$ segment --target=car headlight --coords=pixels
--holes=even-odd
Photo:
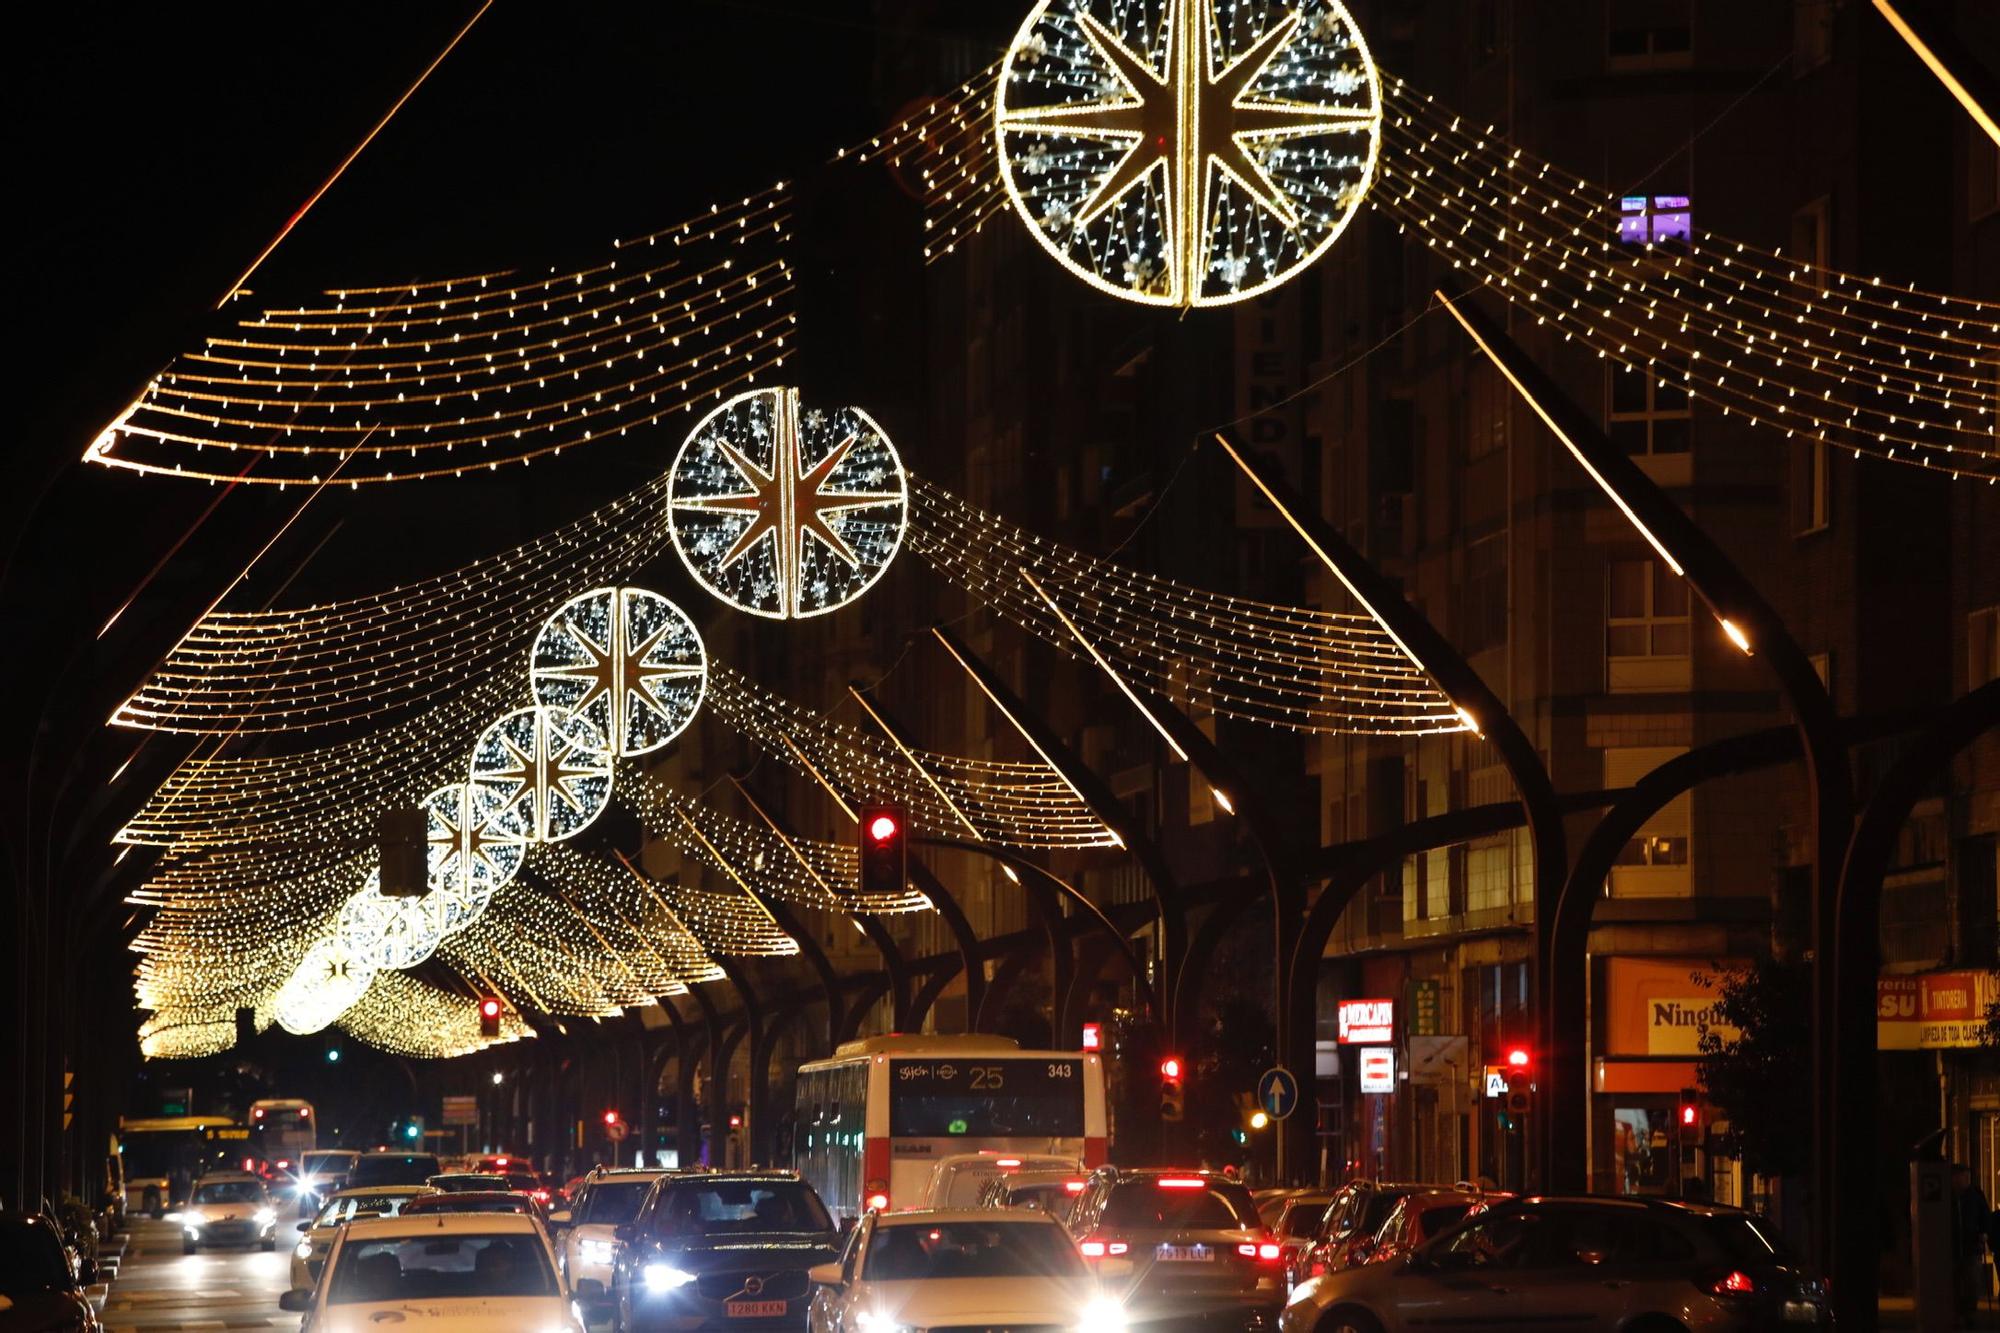
[[[267,1207],[256,1210],[253,1220],[260,1225],[272,1225],[275,1221],[275,1211]]]
[[[857,1325],[868,1333],[916,1333],[912,1327],[901,1323],[890,1317],[873,1311],[863,1310],[858,1314]]]
[[[1126,1327],[1125,1311],[1120,1303],[1112,1299],[1100,1298],[1088,1303],[1081,1313],[1075,1328],[1075,1333],[1123,1333]]]
[[[192,1230],[206,1225],[208,1220],[203,1213],[191,1209],[182,1212],[180,1219],[184,1227]]]
[[[579,1250],[581,1262],[593,1264],[610,1264],[615,1260],[616,1247],[613,1242],[594,1239],[585,1239],[580,1242]]]
[[[312,1247],[310,1240],[301,1240],[295,1248],[294,1254],[302,1261],[310,1259]]]
[[[642,1271],[644,1284],[650,1291],[669,1291],[686,1285],[695,1281],[695,1275],[665,1262],[652,1262],[644,1265]]]

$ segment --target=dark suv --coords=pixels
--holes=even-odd
[[[654,1185],[633,1221],[617,1228],[618,1253],[612,1275],[613,1326],[628,1333],[686,1332],[703,1325],[755,1331],[804,1328],[812,1292],[806,1270],[838,1258],[838,1227],[814,1190],[794,1172],[740,1171],[663,1177]]]
[[[1208,1172],[1104,1167],[1091,1175],[1068,1220],[1084,1258],[1098,1270],[1108,1291],[1123,1290],[1128,1317],[1133,1323],[1172,1322],[1177,1328],[1256,1329],[1272,1327],[1285,1295],[1279,1242],[1262,1224],[1250,1192],[1236,1181]]]

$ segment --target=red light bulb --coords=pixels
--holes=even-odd
[[[898,831],[898,824],[894,818],[886,814],[877,814],[869,824],[869,834],[876,842],[884,842],[894,837]]]

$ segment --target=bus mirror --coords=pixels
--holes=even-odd
[[[294,1288],[282,1293],[279,1302],[279,1308],[285,1312],[299,1313],[309,1311],[312,1299],[312,1290],[303,1288]]]

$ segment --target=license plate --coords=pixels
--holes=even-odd
[[[1215,1257],[1215,1251],[1206,1245],[1160,1245],[1157,1250],[1158,1259],[1164,1261],[1195,1262],[1212,1262]]]
[[[1819,1322],[1822,1308],[1816,1303],[1803,1301],[1785,1301],[1782,1312],[1782,1322],[1815,1324]]]
[[[782,1317],[787,1313],[787,1302],[783,1300],[734,1300],[725,1303],[725,1314],[731,1318],[749,1318]]]

